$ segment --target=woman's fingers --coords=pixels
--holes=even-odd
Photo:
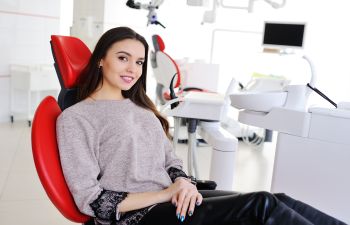
[[[173,195],[171,201],[172,205],[173,204],[176,208],[178,204],[177,201],[177,195]]]
[[[190,202],[192,197],[190,193],[187,194],[189,195],[186,195],[184,200],[182,206],[180,214],[180,220],[182,223],[185,219],[187,212],[189,208]]]
[[[197,192],[196,194],[192,196],[190,202],[188,211],[188,215],[191,216],[193,215],[195,209],[195,205],[196,206],[202,205],[201,204],[203,200],[203,198],[201,194]]]
[[[192,195],[190,201],[188,211],[188,215],[191,216],[193,215],[197,199],[197,195]]]
[[[192,191],[186,192],[187,191],[183,191],[179,193],[177,201],[177,207],[176,214],[179,220],[182,222],[185,220],[187,214],[190,216],[192,216],[194,212],[196,204],[197,206],[200,205],[202,202],[202,195],[196,191]]]
[[[182,190],[178,195],[177,202],[177,206],[176,213],[177,217],[180,221],[182,220],[183,222],[184,218],[182,214],[181,214],[183,206],[186,196],[187,191],[186,190]]]
[[[198,206],[202,204],[203,198],[201,194],[199,192],[196,197],[196,205]]]
[[[185,220],[187,214],[190,216],[192,216],[194,212],[196,206],[197,204],[197,206],[201,204],[203,199],[202,196],[194,185],[188,182],[188,180],[180,179],[179,179],[175,182],[178,186],[178,191],[172,196],[171,200],[172,204],[176,206],[176,215],[178,219],[182,222]]]

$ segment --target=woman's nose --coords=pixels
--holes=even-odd
[[[132,73],[136,72],[136,63],[132,62],[129,62],[128,65],[127,69],[129,73],[130,72]]]

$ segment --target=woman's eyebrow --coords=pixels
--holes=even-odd
[[[128,52],[124,51],[120,51],[118,52],[117,53],[117,54],[121,53],[125,54],[129,56],[133,56]],[[144,60],[145,58],[144,57],[140,57],[140,58],[137,59],[139,60]]]

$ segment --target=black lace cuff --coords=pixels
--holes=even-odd
[[[148,208],[145,208],[128,212],[123,216],[123,219],[121,224],[124,225],[134,225],[138,224],[141,220],[148,212],[150,207],[146,207]]]
[[[117,205],[126,198],[128,193],[126,192],[117,192],[113,191],[103,190],[97,199],[90,204],[90,206],[94,212],[96,217],[97,217],[104,220],[114,220],[116,219],[116,215]]]
[[[94,225],[137,225],[142,219],[149,211],[152,207],[151,205],[150,207],[144,208],[137,210],[126,212],[121,219],[122,220],[117,221],[113,220],[113,221],[108,220],[103,220],[98,218],[94,218]]]
[[[179,169],[172,167],[168,169],[168,173],[170,178],[171,178],[172,182],[175,182],[175,179],[179,177],[183,177],[188,178],[188,177],[185,172]]]

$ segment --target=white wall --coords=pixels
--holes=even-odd
[[[9,121],[10,117],[10,105],[9,98],[10,77],[9,64],[52,64],[53,60],[51,54],[49,42],[51,34],[59,32],[60,16],[60,1],[40,0],[33,0],[29,1],[23,0],[0,0],[0,74],[0,121]]]
[[[347,54],[350,50],[350,34],[348,30],[350,18],[348,11],[350,4],[348,0],[321,1],[313,0],[288,0],[284,8],[277,10],[273,9],[262,0],[255,1],[254,13],[248,13],[243,10],[235,10],[219,8],[216,23],[200,25],[204,11],[209,10],[211,6],[206,8],[188,7],[185,0],[170,1],[166,0],[158,11],[158,18],[167,28],[153,25],[146,27],[146,10],[129,9],[125,4],[126,0],[104,0],[104,13],[103,30],[116,26],[130,26],[146,37],[152,47],[151,36],[156,33],[162,36],[166,45],[166,52],[176,59],[187,57],[194,59],[203,59],[209,62],[212,30],[216,28],[239,30],[262,31],[263,20],[308,22],[305,39],[305,53],[313,60],[318,76],[317,87],[337,102],[344,100],[350,101],[350,94],[349,90],[350,76],[348,69],[348,58]],[[9,115],[9,63],[53,63],[48,40],[50,34],[59,32],[60,1],[40,0],[0,0],[0,94],[0,121],[8,121]],[[309,74],[307,64],[299,60],[277,59],[269,59],[265,57],[252,57],[255,53],[261,50],[259,35],[251,36],[239,33],[218,33],[214,48],[214,62],[221,64],[220,89],[223,92],[229,79],[235,77],[243,81],[248,81],[251,72],[260,72],[291,76],[290,78],[303,82]],[[62,13],[64,19],[71,18],[71,3]],[[318,96],[314,95],[310,101],[330,106]],[[101,4],[101,1],[86,1],[95,4]],[[154,85],[151,79],[149,90],[153,89]],[[89,10],[93,10],[97,6],[90,6]],[[225,1],[227,4],[232,1]]]

